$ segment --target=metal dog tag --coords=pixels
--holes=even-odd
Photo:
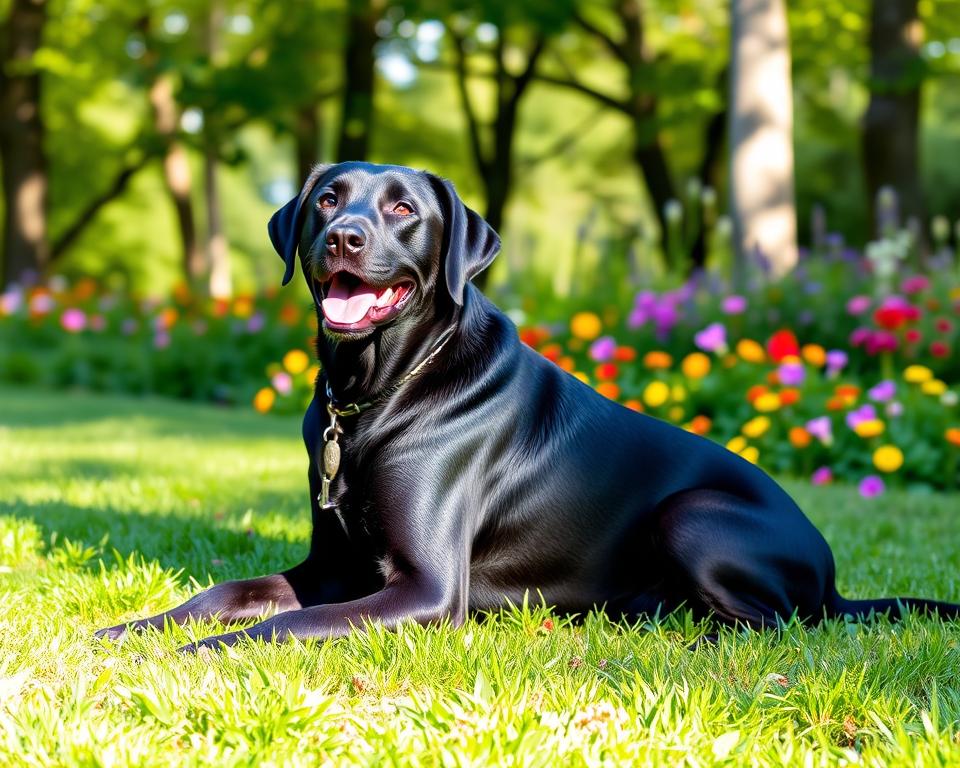
[[[338,471],[340,463],[341,452],[335,433],[333,439],[326,441],[323,450],[323,469],[324,475],[332,480]]]

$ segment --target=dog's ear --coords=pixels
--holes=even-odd
[[[289,201],[272,216],[268,224],[268,232],[272,245],[285,263],[285,271],[282,282],[284,286],[288,284],[294,274],[298,244],[303,223],[303,205],[319,180],[332,166],[327,165],[316,165],[312,170],[297,197]]]
[[[444,265],[445,275],[448,292],[456,304],[462,305],[466,283],[489,266],[500,250],[500,238],[494,229],[478,214],[463,203],[451,182],[428,173],[443,214],[444,226],[441,260]]]

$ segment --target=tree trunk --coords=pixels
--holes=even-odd
[[[296,112],[294,131],[295,135],[298,184],[303,182],[309,175],[312,168],[320,159],[320,121],[317,105],[311,104],[300,107]]]
[[[919,119],[923,63],[920,53],[922,33],[917,0],[873,0],[869,44],[871,54],[870,101],[863,119],[863,153],[869,209],[872,219],[878,192],[884,186],[892,187],[898,192],[900,213],[904,218],[915,217],[922,220],[924,214],[919,173]]]
[[[745,277],[745,255],[760,252],[765,257],[774,276],[781,276],[792,269],[798,258],[792,134],[792,93],[788,28],[784,0],[731,0],[732,28],[731,41],[730,114],[731,190],[730,203],[738,261],[738,278]]]
[[[156,132],[167,142],[163,165],[165,182],[175,208],[181,245],[184,278],[190,283],[196,283],[202,278],[204,271],[204,256],[198,240],[191,199],[192,178],[186,149],[175,139],[178,116],[178,111],[174,96],[173,83],[169,73],[158,74],[150,89],[149,96],[153,109]]]
[[[367,159],[374,116],[375,58],[374,49],[378,39],[374,28],[383,8],[384,0],[348,0],[347,42],[344,55],[344,85],[342,103],[341,128],[337,152],[337,162]]]
[[[208,120],[206,124],[206,143],[204,157],[204,184],[207,220],[207,230],[206,253],[210,266],[208,289],[210,297],[217,299],[229,299],[232,295],[232,274],[228,241],[223,229],[222,210],[217,174],[219,157],[217,151],[220,133],[214,129],[214,124]],[[206,28],[206,47],[211,66],[218,66],[222,57],[219,32],[224,20],[223,6],[219,0],[211,0]]]
[[[43,145],[44,127],[41,112],[41,76],[33,67],[33,57],[40,46],[47,15],[46,0],[13,0],[5,26],[0,55],[0,151],[4,200],[4,219],[2,285],[6,286],[31,272],[38,276],[47,264],[49,253],[47,234],[46,204],[48,183],[46,158]]]
[[[706,126],[704,141],[704,153],[698,171],[698,176],[704,188],[709,187],[714,190],[718,190],[722,166],[721,159],[727,124],[730,119],[725,105],[721,110],[712,115]],[[707,253],[706,241],[707,233],[707,222],[701,221],[697,234],[691,249],[691,270],[703,269],[706,263]]]

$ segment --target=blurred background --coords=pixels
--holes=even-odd
[[[504,237],[503,254],[478,282],[517,321],[524,341],[607,396],[718,440],[770,469],[827,482],[840,475],[873,496],[891,482],[922,491],[957,483],[960,421],[957,415],[960,198],[960,0],[516,0],[510,1],[266,0],[1,0],[0,5],[0,161],[3,173],[2,295],[0,299],[0,382],[168,396],[253,407],[262,412],[301,411],[316,372],[309,343],[316,321],[301,285],[278,291],[282,268],[264,228],[273,211],[296,194],[312,163],[349,159],[410,165],[445,175]]]

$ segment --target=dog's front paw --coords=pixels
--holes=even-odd
[[[96,631],[94,634],[95,639],[105,639],[113,641],[117,641],[122,640],[130,628],[130,625],[125,623],[102,629]]]
[[[233,632],[219,635],[207,637],[193,643],[189,643],[177,649],[179,654],[188,655],[197,655],[204,658],[215,652],[221,651],[226,647],[233,646],[243,637],[248,636],[243,632]]]

